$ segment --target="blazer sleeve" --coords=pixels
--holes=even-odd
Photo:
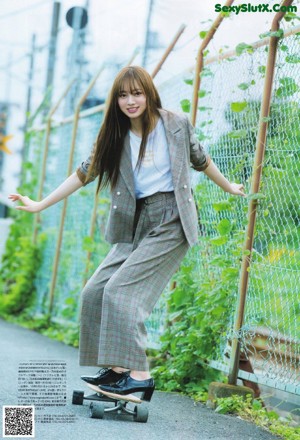
[[[206,153],[200,143],[196,137],[194,128],[188,118],[187,119],[188,131],[189,135],[190,147],[190,161],[192,165],[192,168],[196,170],[197,171],[204,171],[209,165],[211,161],[211,160],[210,156]]]
[[[92,174],[88,180],[86,180],[86,177],[95,151],[96,145],[96,143],[94,143],[90,154],[87,159],[80,164],[76,170],[77,175],[80,180],[83,184],[83,186],[85,186],[96,179],[97,175]]]

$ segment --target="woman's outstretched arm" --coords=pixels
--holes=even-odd
[[[209,178],[226,192],[236,195],[245,196],[247,195],[244,192],[244,186],[241,184],[233,183],[229,182],[227,178],[223,175],[213,161],[211,160],[208,166],[203,171]]]
[[[244,186],[241,184],[233,183],[229,182],[225,176],[221,172],[211,159],[209,155],[205,153],[203,148],[197,138],[196,139],[194,128],[187,117],[187,123],[189,132],[190,142],[190,160],[193,168],[197,171],[201,171],[205,173],[210,179],[224,190],[224,191],[235,195],[246,196],[244,192]]]
[[[23,203],[23,205],[16,206],[16,209],[34,213],[39,212],[51,206],[65,198],[83,186],[82,182],[79,178],[76,172],[74,172],[59,186],[55,190],[42,200],[37,202],[38,201],[31,200],[28,196],[24,196],[20,194],[11,194],[7,197],[13,201],[19,201]]]

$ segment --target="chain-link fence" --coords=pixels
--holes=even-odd
[[[258,194],[258,210],[244,322],[237,335],[233,330],[238,286],[238,277],[232,292],[232,308],[226,316],[228,330],[221,339],[218,357],[210,364],[228,373],[226,358],[229,352],[232,339],[238,336],[244,356],[249,357],[254,373],[238,372],[241,378],[300,394],[300,317],[299,313],[300,221],[299,191],[300,187],[299,162],[300,145],[299,130],[300,115],[299,100],[300,85],[299,80],[299,34],[280,40],[276,67],[260,194]],[[267,57],[266,47],[262,46],[252,52],[252,47],[240,47],[241,55],[206,65],[202,76],[197,124],[202,142],[208,149],[215,163],[230,180],[245,183],[246,191],[249,192],[252,173]],[[216,239],[213,247],[204,240],[201,246],[206,246],[207,253],[233,259],[233,242],[220,234],[215,226],[224,218],[230,221],[232,233],[243,230],[245,223],[246,201],[241,201],[232,212],[229,204],[223,211],[215,208],[213,201],[229,199],[205,179],[201,189],[206,193],[204,203],[202,195],[198,193],[202,221],[205,226],[205,234]],[[203,275],[208,270],[220,275],[223,267],[207,267],[202,248],[199,252],[198,269]]]
[[[299,286],[300,274],[300,206],[299,202],[300,180],[300,138],[299,134],[300,120],[299,98],[300,94],[299,34],[280,40],[273,89],[269,127],[267,138],[261,192],[263,197],[259,202],[254,247],[255,251],[251,265],[246,314],[244,324],[240,332],[245,349],[249,352],[256,375],[267,384],[300,393],[300,321],[299,306],[300,290]]]
[[[299,36],[296,31],[290,36],[280,40],[279,45],[260,195],[258,195],[258,210],[245,317],[239,335],[244,355],[249,357],[254,373],[239,372],[239,377],[300,394],[300,352],[299,337],[300,325],[299,292],[300,243],[299,225],[300,221],[299,194],[300,185],[299,82]],[[250,187],[267,57],[267,46],[253,47],[241,44],[235,56],[212,61],[207,59],[201,77],[196,130],[202,143],[222,172],[232,181],[243,182],[248,194]],[[233,273],[229,305],[223,318],[227,330],[220,338],[218,356],[210,363],[214,367],[228,372],[227,356],[234,335],[233,326],[236,304],[242,244],[247,217],[247,200],[240,198],[229,204],[230,197],[202,174],[190,170],[194,191],[200,211],[200,245],[189,252],[197,262],[196,270],[200,279],[208,272],[215,278],[222,278],[222,261],[231,261]],[[97,203],[96,227],[94,235],[90,235],[96,181],[69,197],[63,227],[63,237],[53,298],[52,317],[77,323],[80,293],[85,279],[92,274],[108,252],[110,245],[104,242],[103,235],[109,207],[109,193],[102,192]],[[46,240],[41,267],[36,279],[37,294],[36,311],[43,314],[48,313],[50,301],[49,288],[60,222],[62,202],[42,212],[40,232],[46,232]],[[72,123],[64,123],[51,130],[49,150],[43,196],[47,195],[66,178],[70,151]],[[189,111],[193,74],[190,69],[158,86],[164,108],[175,111]],[[73,164],[74,170],[89,154],[101,123],[102,112],[80,117]],[[149,346],[157,348],[165,323],[165,291],[147,323]],[[208,258],[220,264],[207,264]],[[88,252],[91,256],[88,263]]]

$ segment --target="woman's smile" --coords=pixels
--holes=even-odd
[[[127,109],[129,113],[136,113],[134,112],[138,111],[139,107],[132,107]]]

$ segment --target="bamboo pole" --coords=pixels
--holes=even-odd
[[[169,45],[166,49],[162,57],[153,71],[151,75],[153,79],[154,78],[160,70],[162,66],[175,46],[180,37],[184,31],[186,27],[186,25],[184,24],[182,24],[173,38]]]
[[[198,51],[196,65],[194,80],[193,89],[193,96],[191,110],[191,122],[195,127],[197,116],[197,109],[199,96],[198,95],[201,80],[200,75],[202,71],[204,63],[204,57],[203,53],[205,49],[208,45],[212,39],[215,33],[222,22],[224,18],[223,13],[220,13],[215,20],[206,35],[202,42]],[[228,0],[224,6],[230,6],[235,0]]]
[[[53,268],[49,294],[49,315],[51,315],[53,309],[54,299],[54,294],[57,277],[59,259],[60,255],[63,233],[64,224],[65,220],[67,204],[67,198],[65,198],[63,202],[63,206],[62,210],[58,237],[56,245],[56,249]],[[73,119],[73,126],[72,135],[71,146],[68,165],[67,175],[69,176],[72,172],[74,152],[78,127],[78,122],[80,113],[80,109],[83,103],[100,75],[104,69],[104,64],[98,71],[92,79],[89,84],[86,90],[80,98],[76,107]]]
[[[40,200],[42,199],[44,183],[45,182],[46,168],[49,146],[49,142],[51,130],[52,117],[60,105],[62,101],[68,93],[71,87],[75,81],[75,79],[71,80],[54,106],[50,110],[47,116],[46,121],[45,143],[44,147],[42,165],[42,170],[40,179],[37,199]],[[36,244],[37,238],[37,233],[39,225],[41,220],[41,215],[39,211],[35,217],[34,224],[33,239],[33,243]]]
[[[239,332],[243,323],[249,276],[249,269],[251,260],[257,209],[257,200],[253,199],[249,201],[248,212],[248,224],[246,232],[244,246],[240,280],[234,329],[234,336],[232,340],[232,347],[228,380],[228,384],[235,385],[236,383],[238,374],[240,353],[240,341]],[[279,37],[271,35],[270,39],[266,71],[259,123],[252,179],[251,190],[251,194],[259,193],[264,156],[270,106],[275,67],[277,48]],[[272,24],[271,31],[279,31],[279,23],[286,12],[278,12],[274,17]],[[281,6],[288,6],[292,4],[293,0],[285,0]]]
[[[217,61],[221,61],[232,57],[237,55],[235,50],[231,50],[218,55],[210,57],[206,59],[204,64],[205,66],[213,63]],[[94,114],[99,113],[104,110],[105,106],[104,104],[100,104],[91,108],[80,111],[80,119]],[[59,121],[52,121],[52,128],[67,124],[73,120],[73,114]],[[250,43],[250,44],[254,50],[260,47],[268,45],[270,38],[268,37],[261,40]],[[300,32],[300,25],[284,31],[284,38],[296,34]],[[45,123],[40,125],[34,126],[28,128],[28,132],[37,131],[44,131],[46,127]],[[188,74],[194,71],[194,65],[183,71]],[[161,83],[160,86],[163,84],[168,83],[169,80]]]

